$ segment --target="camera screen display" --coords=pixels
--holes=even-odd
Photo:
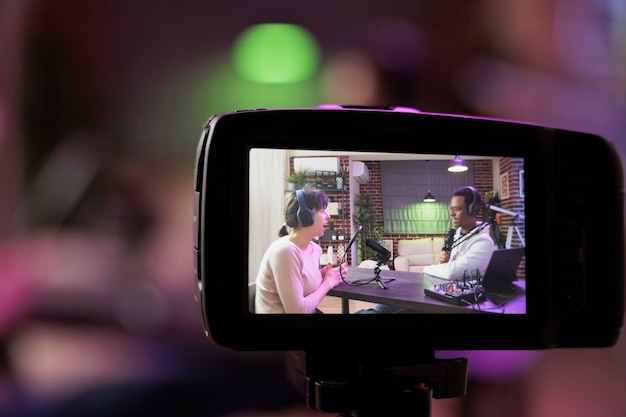
[[[334,268],[340,270],[341,282],[322,299],[314,312],[329,315],[360,314],[453,314],[486,313],[515,315],[526,314],[526,216],[525,161],[523,156],[471,155],[267,148],[251,146],[248,157],[248,270],[250,314],[290,313],[275,309],[275,304],[292,305],[315,290],[322,280],[321,275],[312,273],[313,268]],[[270,254],[284,224],[286,234],[295,228],[311,229],[311,244],[293,256]],[[297,194],[318,193],[324,196],[325,207],[307,207],[304,199],[298,201]]]
[[[623,178],[620,158],[609,143],[599,136],[509,121],[394,110],[314,108],[240,111],[211,117],[204,127],[197,151],[194,188],[194,294],[207,334],[219,344],[238,349],[272,350],[327,349],[339,345],[366,346],[368,350],[396,349],[530,349],[563,346],[608,346],[616,342],[623,322],[624,291]],[[597,212],[615,233],[597,227]],[[408,341],[407,333],[425,336]]]

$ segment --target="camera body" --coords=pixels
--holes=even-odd
[[[427,113],[405,108],[363,108],[333,106],[311,108],[267,109],[234,112],[211,116],[202,132],[197,149],[194,190],[194,229],[195,297],[208,336],[221,345],[238,350],[276,350],[402,352],[460,349],[542,349],[560,347],[601,347],[613,345],[618,339],[624,316],[624,226],[623,175],[620,159],[612,145],[600,136],[518,122],[456,115]],[[400,314],[255,314],[249,306],[248,284],[257,273],[249,258],[250,248],[259,244],[251,239],[250,229],[266,222],[250,198],[252,179],[266,174],[251,168],[251,152],[257,150],[280,151],[283,155],[302,150],[332,155],[412,156],[423,159],[444,155],[464,155],[488,158],[513,158],[523,161],[526,276],[524,314],[489,313],[477,314],[472,308],[450,313]],[[272,177],[267,182],[276,182],[284,194],[285,179]],[[280,223],[272,233],[275,239]]]

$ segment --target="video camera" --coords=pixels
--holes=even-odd
[[[620,159],[611,144],[600,136],[511,121],[456,115],[427,113],[405,108],[363,108],[332,105],[309,108],[250,110],[214,115],[206,123],[197,148],[194,191],[194,226],[195,296],[207,334],[218,344],[238,350],[298,350],[314,352],[426,352],[449,349],[541,349],[561,347],[601,347],[613,345],[618,340],[624,312],[624,213],[623,176]],[[250,308],[248,286],[256,275],[256,260],[249,257],[252,249],[260,250],[259,228],[271,221],[250,196],[261,185],[267,193],[266,203],[277,207],[275,215],[282,219],[281,199],[287,191],[286,180],[293,154],[311,157],[350,157],[350,161],[417,160],[453,159],[457,155],[495,167],[489,181],[496,182],[509,160],[523,164],[519,187],[524,192],[516,212],[524,212],[525,254],[525,308],[522,313],[482,312],[466,309],[418,314],[363,315],[359,314],[255,314]],[[284,177],[252,165],[259,153],[284,166]],[[352,205],[361,183],[343,184]],[[282,223],[271,229],[271,241]],[[407,195],[408,199],[421,200],[421,195]],[[352,231],[360,225],[350,222]]]

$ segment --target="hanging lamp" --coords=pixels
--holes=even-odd
[[[427,167],[427,175],[428,187],[428,191],[423,200],[425,202],[431,203],[436,201],[435,197],[433,196],[430,190],[430,182],[429,165],[429,161],[426,161]]]
[[[448,169],[449,172],[464,172],[468,170],[468,167],[466,163],[463,159],[461,159],[460,155],[456,155],[454,159],[450,162]]]
[[[436,201],[435,197],[431,194],[430,189],[427,194],[425,196],[423,200],[425,202],[436,202]]]

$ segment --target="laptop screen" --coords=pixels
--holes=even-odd
[[[518,247],[514,248],[500,249],[493,252],[489,263],[482,279],[482,285],[485,290],[494,292],[509,291],[513,289],[511,284],[518,279],[517,275],[517,271],[525,253],[525,247]]]

